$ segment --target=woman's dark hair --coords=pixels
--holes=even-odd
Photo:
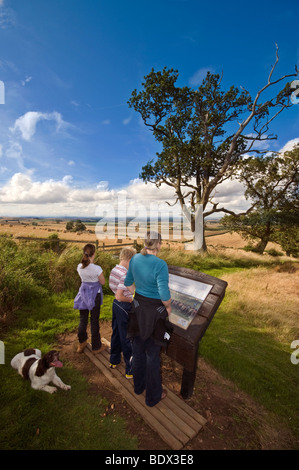
[[[83,256],[81,261],[83,269],[89,265],[90,263],[90,257],[92,257],[94,255],[95,251],[96,250],[94,245],[90,244],[86,244],[83,249]]]

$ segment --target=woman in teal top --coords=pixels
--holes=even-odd
[[[131,286],[135,281],[135,289],[136,293],[149,298],[161,299],[165,303],[166,309],[169,304],[170,294],[168,286],[168,267],[165,261],[156,257],[156,251],[147,247],[146,249],[146,254],[139,253],[134,256],[130,262],[129,268],[126,277],[125,285]]]
[[[160,356],[161,344],[156,338],[155,332],[159,321],[163,320],[167,317],[171,310],[171,301],[168,283],[169,276],[167,263],[163,260],[159,259],[157,255],[161,247],[161,234],[148,232],[145,239],[145,245],[141,253],[136,255],[131,259],[127,275],[124,283],[132,293],[135,291],[134,299],[132,309],[136,315],[138,326],[138,330],[132,341],[133,359],[132,366],[134,382],[134,390],[136,394],[140,394],[146,391],[146,405],[153,406],[166,396],[166,391],[162,389],[162,384],[160,372]],[[135,282],[135,289],[133,285]]]

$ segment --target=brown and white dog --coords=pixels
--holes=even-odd
[[[64,366],[59,360],[59,354],[57,350],[52,350],[42,356],[40,349],[27,349],[16,355],[11,361],[11,366],[18,371],[18,372],[22,377],[31,381],[32,388],[36,390],[42,390],[52,394],[52,393],[56,392],[57,388],[47,385],[51,382],[58,387],[67,390],[71,389],[71,386],[64,384],[60,378],[56,374],[55,368]]]

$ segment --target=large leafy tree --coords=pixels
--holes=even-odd
[[[213,199],[217,185],[234,174],[236,165],[245,153],[262,151],[257,149],[255,144],[261,141],[274,139],[275,136],[267,135],[269,123],[280,113],[291,105],[290,98],[291,92],[290,83],[281,84],[291,77],[296,76],[297,72],[272,80],[273,73],[279,60],[277,50],[275,63],[270,72],[267,83],[257,93],[253,99],[248,91],[231,86],[227,92],[221,89],[221,76],[209,73],[197,90],[187,87],[177,87],[178,71],[165,68],[157,72],[153,69],[145,78],[141,91],[134,90],[128,104],[140,114],[144,123],[152,132],[156,140],[161,144],[162,150],[156,154],[157,158],[144,166],[140,175],[145,182],[154,183],[158,188],[162,183],[173,187],[176,197],[175,203],[179,202],[183,212],[190,222],[191,229],[199,242],[195,249],[207,249],[203,238],[203,245],[200,237],[196,237],[197,231],[203,226],[201,216],[207,216],[219,211],[229,212],[225,207],[220,208]],[[272,90],[277,83],[281,87],[279,92]],[[261,95],[267,93],[267,99],[261,102]],[[268,95],[271,89],[272,96]]]
[[[246,239],[258,240],[256,251],[263,253],[269,241],[276,241],[290,254],[297,254],[298,250],[299,216],[298,196],[299,172],[299,146],[282,155],[278,154],[273,154],[262,157],[252,157],[243,161],[240,170],[240,178],[246,186],[245,196],[252,201],[252,212],[243,216],[233,215],[225,216],[222,220],[223,225],[231,230],[239,233]]]

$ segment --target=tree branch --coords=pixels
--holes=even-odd
[[[226,171],[230,164],[233,153],[235,151],[237,140],[242,134],[244,130],[252,120],[255,117],[259,115],[261,107],[257,110],[257,104],[259,99],[261,95],[267,88],[280,82],[287,78],[294,77],[297,75],[298,71],[294,74],[287,74],[272,82],[271,81],[272,76],[279,60],[278,51],[278,47],[276,43],[276,61],[272,67],[269,75],[267,84],[258,91],[252,105],[251,112],[247,118],[240,124],[239,123],[239,128],[236,132],[233,137],[223,165],[216,176],[208,184],[207,190],[210,194],[215,187],[219,182]],[[268,124],[285,108],[285,104],[272,118],[267,121],[259,131],[258,134],[261,135],[264,131],[266,125],[268,129]]]
[[[233,216],[238,217],[249,214],[251,212],[252,212],[256,204],[255,202],[246,212],[236,214],[236,213],[227,209],[223,208],[217,208],[217,205],[220,203],[214,203],[213,208],[213,209],[209,211],[204,213],[203,216],[206,217],[213,214],[214,213],[219,212],[223,212]]]

